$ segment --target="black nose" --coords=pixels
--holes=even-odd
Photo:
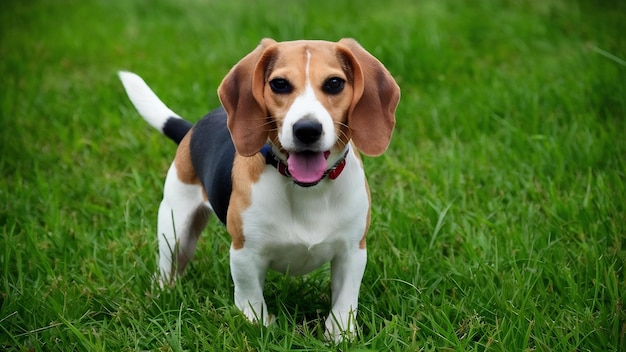
[[[322,134],[323,129],[321,123],[316,121],[308,120],[303,120],[298,122],[293,125],[293,133],[296,139],[305,144],[311,144],[319,140]]]

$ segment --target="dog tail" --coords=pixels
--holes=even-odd
[[[178,144],[192,127],[191,123],[183,119],[177,114],[168,108],[156,95],[149,87],[141,77],[131,72],[123,71],[119,71],[118,74],[129,98],[139,113],[149,124],[174,141]]]

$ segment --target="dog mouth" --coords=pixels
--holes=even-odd
[[[331,155],[329,151],[321,152],[323,151],[304,151],[300,152],[293,152],[288,154],[287,161],[288,170],[292,178],[297,182],[304,184],[308,184],[317,182],[323,178],[326,171],[327,163],[327,158]]]

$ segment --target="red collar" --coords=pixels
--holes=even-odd
[[[349,151],[347,147],[343,155],[331,168],[327,169],[319,180],[311,183],[302,183],[294,180],[295,183],[303,187],[310,187],[316,185],[327,176],[331,180],[336,180],[342,172],[346,163],[346,157]],[[274,166],[280,174],[287,177],[291,177],[288,167],[272,150],[271,145],[267,144],[260,150],[260,153],[265,156],[266,164]]]

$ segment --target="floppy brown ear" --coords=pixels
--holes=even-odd
[[[218,88],[218,94],[221,102],[226,111],[228,118],[228,125],[235,148],[240,155],[251,156],[258,152],[266,142],[268,137],[268,130],[264,127],[267,113],[263,96],[264,72],[256,72],[260,70],[264,71],[266,65],[259,65],[259,62],[267,48],[276,43],[273,39],[262,39],[260,45],[236,64],[225,77]]]
[[[395,112],[400,96],[400,88],[386,68],[373,56],[359,45],[354,39],[343,38],[338,43],[348,48],[356,61],[353,65],[354,89],[355,93],[348,119],[348,125],[352,139],[358,149],[363,153],[370,156],[376,156],[381,154],[388,148],[395,123]],[[362,89],[362,94],[358,94]]]

